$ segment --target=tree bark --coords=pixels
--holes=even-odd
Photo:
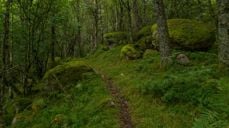
[[[8,76],[8,69],[9,69],[11,65],[10,56],[11,55],[10,48],[10,8],[11,2],[12,1],[8,0],[5,3],[5,9],[6,7],[4,18],[4,25],[3,23],[4,33],[2,47],[2,80],[0,96],[0,128],[3,128],[5,124],[4,123],[3,116],[4,112],[3,105],[4,100],[5,88],[7,86],[8,82],[7,78]]]
[[[229,1],[227,0],[219,0],[217,1],[218,5],[218,34],[219,50],[219,58],[220,62],[229,66]]]
[[[53,65],[55,62],[55,51],[56,37],[56,29],[54,23],[52,23],[51,30],[51,36],[52,40],[51,38],[50,50],[51,62]]]
[[[171,52],[169,44],[170,43],[169,38],[168,28],[167,23],[165,12],[163,0],[155,0],[155,7],[157,18],[158,31],[159,43],[160,48],[161,64],[161,68],[165,68],[169,66],[170,65],[172,61],[171,56]]]
[[[139,9],[138,0],[133,0],[133,10],[135,25],[135,29],[134,27],[135,31],[138,31],[140,28],[142,24],[142,20],[140,15],[139,12],[140,14]]]

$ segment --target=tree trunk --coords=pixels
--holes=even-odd
[[[139,12],[140,14],[139,9],[138,0],[134,0],[133,3],[133,10],[135,25],[135,29],[134,27],[135,31],[138,31],[140,28],[142,24],[142,20],[140,15]]]
[[[8,76],[8,69],[10,68],[11,64],[10,59],[11,61],[10,52],[10,29],[9,31],[10,23],[10,6],[11,2],[12,1],[8,0],[5,3],[5,9],[6,7],[3,27],[4,29],[4,33],[2,47],[2,82],[1,86],[0,103],[0,128],[3,128],[5,124],[4,123],[3,116],[4,112],[3,105],[4,100],[5,88],[7,86],[8,82],[7,78]]]
[[[229,1],[227,0],[219,0],[217,1],[218,3],[218,34],[219,50],[219,58],[220,62],[229,66]]]
[[[56,29],[54,23],[52,23],[51,30],[51,40],[50,49],[51,63],[54,64],[55,62],[55,51],[56,37]]]
[[[159,41],[160,50],[161,60],[161,68],[165,68],[169,66],[170,65],[172,61],[171,56],[171,52],[169,44],[170,43],[169,38],[168,28],[167,23],[165,12],[163,0],[155,0],[155,8],[157,16],[158,33]]]
[[[98,40],[99,26],[99,5],[98,0],[94,0],[94,9],[93,13],[94,21],[94,25],[93,40],[93,47],[92,51],[94,52],[97,48],[98,44]]]
[[[76,2],[77,6],[76,5],[77,9],[77,13],[76,11],[77,15],[76,17],[78,22],[77,34],[78,48],[78,53],[79,57],[82,57],[82,49],[81,42],[82,44],[81,30],[81,11],[80,4],[80,0],[77,0],[77,4]]]

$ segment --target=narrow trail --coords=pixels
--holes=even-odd
[[[104,73],[99,72],[99,73],[101,76],[103,80],[106,84],[106,87],[111,95],[112,95],[115,105],[119,110],[119,116],[120,124],[120,128],[134,128],[133,124],[129,110],[128,102],[125,98],[121,93],[117,86],[113,83],[112,79],[103,74]]]

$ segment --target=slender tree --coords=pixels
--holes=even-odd
[[[229,66],[229,1],[227,0],[219,0],[217,1],[218,5],[218,34],[219,50],[219,58],[220,62]]]
[[[165,12],[165,10],[163,0],[155,0],[155,8],[157,16],[158,33],[159,41],[160,50],[161,60],[161,67],[164,68],[171,64],[172,61],[171,56],[171,50],[169,44],[170,43],[169,39],[169,35],[167,23]]]
[[[4,113],[3,105],[4,97],[5,92],[4,92],[8,83],[7,79],[8,73],[8,71],[11,65],[11,61],[10,57],[11,53],[10,44],[10,12],[11,0],[7,0],[6,2],[5,0],[5,7],[4,22],[3,26],[4,30],[4,33],[2,47],[2,83],[1,87],[0,104],[0,128],[4,127],[4,122],[2,118]]]

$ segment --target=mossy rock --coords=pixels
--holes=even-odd
[[[104,36],[103,36],[105,41],[105,45],[109,46],[110,47],[121,44],[125,44],[127,41],[129,37],[129,34],[126,32],[112,32],[104,34]]]
[[[133,44],[128,44],[124,46],[123,46],[121,50],[121,58],[123,59],[124,58],[128,60],[132,60],[136,59],[141,58],[141,53],[138,49],[137,50]]]
[[[140,48],[139,49],[143,50],[150,49],[155,49],[157,48],[153,46],[155,45],[152,44],[153,39],[152,35],[147,36],[141,38],[141,39],[136,42],[136,46]]]
[[[65,86],[78,81],[82,79],[84,74],[89,72],[93,72],[93,69],[84,62],[82,61],[72,61],[59,65],[50,70],[45,73],[43,80],[48,82],[49,85],[61,85],[61,86],[65,85]]]
[[[170,39],[172,47],[179,49],[196,50],[206,50],[210,48],[212,46],[215,41],[215,30],[212,26],[205,23],[200,22],[195,20],[185,19],[171,19],[166,22],[168,22],[168,26],[170,37]],[[156,24],[152,26],[153,40],[155,45],[159,47],[158,43],[157,24]]]
[[[149,25],[142,28],[142,29],[137,32],[134,38],[135,41],[141,40],[143,38],[150,36],[152,36],[152,32],[151,29],[152,25]]]

